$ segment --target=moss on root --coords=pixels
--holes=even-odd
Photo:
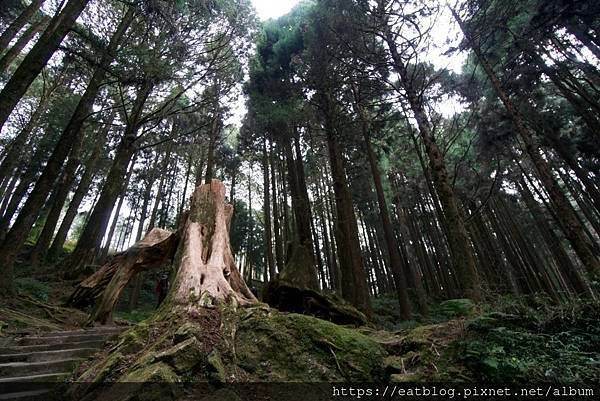
[[[84,396],[112,400],[110,393],[117,394],[120,400],[163,399],[175,399],[174,389],[168,386],[160,391],[139,388],[135,385],[121,386],[116,385],[111,389],[110,383],[124,382],[164,382],[209,383],[262,381],[267,382],[295,381],[299,382],[336,381],[379,381],[387,378],[382,361],[388,355],[380,344],[357,330],[308,316],[282,313],[264,306],[240,309],[231,304],[212,309],[204,308],[191,313],[181,311],[172,314],[165,320],[148,320],[123,333],[115,346],[105,352],[105,356],[78,376],[76,380],[91,383],[104,383],[104,385],[80,387],[76,394],[80,399]],[[147,393],[147,398],[140,398],[140,392]]]
[[[201,395],[207,399],[234,399],[233,394],[213,392],[225,383],[269,382],[400,382],[413,381],[432,382],[491,381],[522,382],[533,379],[569,382],[598,378],[598,340],[600,333],[598,305],[590,303],[572,307],[552,307],[542,313],[539,307],[516,307],[512,304],[487,312],[459,307],[477,315],[391,332],[370,327],[348,328],[310,316],[281,312],[263,305],[239,309],[232,303],[219,305],[215,308],[181,309],[162,313],[122,334],[118,343],[78,376],[80,380],[104,384],[103,388],[91,386],[84,388],[75,399],[164,400],[178,399],[177,389],[187,391],[201,385],[209,389]],[[130,392],[122,393],[121,387],[109,388],[118,381],[184,382],[184,386],[164,385],[124,386]],[[119,398],[110,398],[109,394],[118,394]]]
[[[250,310],[246,312],[238,326],[235,345],[237,365],[257,381],[297,381],[301,382],[350,380],[355,381],[375,381],[384,379],[382,361],[386,354],[382,347],[374,341],[356,330],[340,326],[327,321],[308,316],[296,314],[285,314],[272,310]]]

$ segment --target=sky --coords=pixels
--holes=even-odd
[[[261,20],[266,20],[270,18],[276,18],[285,14],[289,12],[300,0],[252,0],[253,5],[257,11],[257,13]]]

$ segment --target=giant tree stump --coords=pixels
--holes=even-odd
[[[246,305],[257,301],[241,276],[235,265],[229,237],[229,227],[233,211],[233,206],[225,202],[225,187],[223,183],[213,178],[211,183],[197,187],[193,195],[189,213],[182,229],[181,240],[176,257],[177,273],[173,284],[165,303],[168,306],[182,305],[188,308],[211,306],[216,302],[231,299],[241,305]]]
[[[225,186],[219,180],[197,187],[192,197],[191,208],[185,215],[178,233],[174,233],[160,229],[153,229],[140,241],[128,250],[113,257],[95,273],[80,283],[67,303],[77,307],[84,307],[96,301],[96,305],[89,321],[104,324],[111,322],[112,312],[123,290],[135,275],[142,271],[162,266],[174,259],[175,278],[170,291],[161,308],[184,306],[189,310],[199,307],[209,307],[221,301],[231,300],[240,305],[247,305],[258,301],[248,288],[235,265],[229,238],[229,226],[233,210],[232,206],[225,202]]]

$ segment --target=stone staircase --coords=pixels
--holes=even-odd
[[[120,327],[98,327],[84,330],[48,332],[42,334],[26,335],[16,340],[14,345],[0,347],[0,400],[11,400],[28,401],[41,400],[48,401],[57,383],[62,382],[70,376],[77,365],[99,351],[107,341],[116,338],[124,328]]]

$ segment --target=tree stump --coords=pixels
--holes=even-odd
[[[197,187],[193,195],[190,211],[184,214],[180,230],[176,233],[157,228],[153,229],[140,241],[126,251],[115,256],[95,273],[80,283],[66,304],[81,308],[89,305],[99,299],[89,321],[104,324],[111,323],[112,312],[123,290],[135,275],[142,271],[159,267],[175,259],[173,285],[161,309],[184,306],[189,310],[200,307],[212,306],[218,302],[231,299],[239,305],[247,305],[257,301],[241,276],[235,265],[229,238],[229,229],[233,208],[225,202],[225,186],[219,180]]]
[[[247,286],[235,265],[229,237],[229,227],[233,211],[233,206],[225,202],[225,187],[223,183],[213,178],[210,184],[205,184],[197,187],[192,197],[191,207],[183,226],[176,258],[176,275],[170,292],[165,302],[166,307],[184,306],[189,309],[208,306],[213,306],[215,302],[231,299],[242,305],[247,305],[258,301]]]

